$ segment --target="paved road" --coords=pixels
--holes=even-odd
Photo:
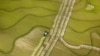
[[[54,21],[54,24],[51,30],[50,31],[50,36],[48,37],[44,37],[42,38],[40,43],[36,50],[35,51],[32,55],[33,56],[49,56],[53,48],[60,37],[63,37],[65,30],[68,24],[69,18],[71,14],[72,9],[75,2],[75,0],[63,0],[62,4],[61,5],[58,13]]]

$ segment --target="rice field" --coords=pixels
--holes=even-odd
[[[0,0],[0,56],[31,56],[31,55],[34,51],[34,50],[37,46],[39,44],[40,40],[44,35],[43,35],[45,31],[49,31],[51,28],[53,24],[53,22],[58,12],[60,5],[62,1],[63,0]],[[65,41],[67,43],[74,46],[86,45],[95,47],[100,48],[100,13],[100,1],[98,0],[76,0],[76,2],[74,6],[72,14],[67,27],[66,30],[65,34],[63,38]],[[71,48],[67,46],[66,46],[59,40],[54,48],[51,53],[50,56],[100,56],[100,49],[99,51],[92,48],[91,49],[85,48],[77,49]]]

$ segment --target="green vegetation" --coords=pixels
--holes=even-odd
[[[49,31],[53,24],[53,22],[58,11],[60,5],[62,1],[63,0],[0,0],[0,56],[31,56],[32,53],[37,46],[40,40],[43,36],[44,31]],[[65,33],[64,40],[70,44],[73,45],[79,45],[84,44],[99,47],[100,49],[100,16],[100,4],[99,0],[76,0],[76,2],[72,13],[71,18],[68,25],[67,29]],[[59,41],[56,45],[51,54],[51,56],[85,56],[100,56],[100,51],[91,50],[87,49],[81,49],[77,50],[66,47]],[[27,49],[29,48],[23,48],[24,45],[21,46],[23,47],[19,47],[18,44],[20,41],[24,41],[21,43],[27,43],[25,42],[29,43],[25,45],[30,45],[26,47],[32,48],[28,50]],[[31,31],[32,33],[33,31],[33,35],[31,36],[29,35]],[[27,36],[28,35],[30,36]],[[25,37],[26,36],[28,37]]]

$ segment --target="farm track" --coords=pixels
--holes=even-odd
[[[16,24],[21,21],[19,20],[17,23],[14,24],[13,27],[15,26],[15,24]],[[33,16],[36,16],[39,17],[39,16],[36,15],[33,15]],[[80,20],[80,21],[85,21],[85,20]],[[88,30],[92,29],[92,28],[89,28]],[[8,11],[8,10],[4,10],[4,11]],[[47,16],[51,16],[51,15],[47,15]],[[87,30],[83,32],[86,32]],[[9,12],[11,12],[10,10]],[[76,18],[75,20],[77,20]],[[95,27],[95,28],[97,28]],[[4,30],[6,30],[4,29]],[[76,32],[78,32],[76,31]],[[2,9],[1,9],[2,10]],[[15,10],[16,10],[16,9]],[[40,17],[41,17],[41,16]],[[24,18],[23,18],[24,19]],[[87,21],[87,20],[86,20]],[[99,27],[99,26],[98,26]],[[9,29],[9,28],[8,28]],[[57,29],[58,30],[58,29]],[[44,37],[45,38],[45,37]],[[47,40],[46,40],[47,41]]]

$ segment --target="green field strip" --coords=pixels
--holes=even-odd
[[[73,28],[69,27],[70,28],[74,31],[81,34],[78,35],[82,34],[80,33],[84,34],[86,32],[87,32],[89,33],[89,31],[93,40],[93,45],[97,47],[100,47],[99,43],[100,44],[99,40],[100,41],[99,37],[100,39],[100,29],[99,31],[100,27],[100,26],[96,26],[98,27],[94,27],[86,30],[82,32],[77,31]],[[94,33],[96,34],[93,34]],[[73,33],[73,35],[74,35],[74,34]],[[82,38],[82,40],[83,40],[83,39]]]
[[[11,28],[14,26],[18,23],[25,18],[23,18],[31,14],[26,15],[22,17],[19,17],[18,19],[16,19],[17,21],[14,20],[10,20],[15,22],[10,22],[11,24],[9,25],[7,24],[8,21],[6,22],[6,20],[4,20],[2,24],[0,24],[0,30],[6,30]],[[39,17],[53,16],[54,15],[38,16]],[[33,14],[34,16],[37,16]],[[6,23],[4,23],[5,21]],[[55,15],[55,14],[54,14]],[[13,18],[12,18],[13,19]],[[19,19],[19,20],[18,20]]]
[[[61,0],[35,0],[38,1],[52,1],[60,3],[63,1]]]
[[[78,44],[78,45],[85,44],[87,45],[93,46],[93,40],[91,36],[91,33],[90,33],[90,43],[86,42],[87,40],[84,41],[84,38],[80,37],[81,39],[80,39],[78,41],[77,36],[74,35],[72,35],[75,36],[73,40],[72,41],[69,41],[69,39],[64,40],[71,45],[74,45],[77,46],[77,43],[74,43],[73,40],[77,39],[77,41],[74,41],[77,42],[80,41],[80,42],[84,42],[84,43],[80,43],[80,44]],[[79,50],[77,49],[78,50],[70,48],[69,49],[72,53],[76,54],[77,56],[87,56],[90,55],[91,51],[92,51],[92,49],[80,49]],[[68,38],[73,38],[73,37],[67,35]],[[71,34],[72,34],[72,33]],[[89,38],[89,37],[88,37]],[[71,43],[72,42],[72,43]],[[86,43],[85,42],[86,42]]]
[[[100,7],[100,0],[87,0],[92,4]]]
[[[100,21],[100,20],[83,20],[71,17],[72,20],[80,21],[85,22],[96,22]]]
[[[42,7],[54,10],[58,10],[58,9],[60,5],[60,3],[52,1],[0,1],[0,9],[13,10],[17,8],[24,7]]]
[[[36,8],[40,8],[50,11],[52,11],[56,12],[58,10],[54,10],[43,7],[39,6],[41,7],[22,7],[11,10],[4,9],[0,9],[0,11],[11,12],[13,12],[19,10],[31,9]]]
[[[80,0],[78,3],[77,0],[76,1],[76,4],[74,5],[73,12],[76,12],[86,7],[87,4],[87,0]],[[81,6],[80,7],[80,5],[81,5]]]
[[[1,1],[22,1],[20,0],[0,0]]]
[[[85,20],[80,20],[73,18],[71,18],[68,24],[69,26],[73,28],[77,31],[81,32],[86,31],[91,28],[99,27],[100,25],[100,21],[95,20],[97,21]]]
[[[83,0],[76,0],[75,3],[75,5],[81,2]]]
[[[91,54],[92,50],[91,48],[90,50],[84,49],[86,50],[83,49],[79,50],[75,50],[70,48],[68,48],[70,51],[71,52],[76,56],[89,56]]]
[[[82,44],[91,45],[92,47],[92,40],[90,36],[90,33],[76,33],[78,32],[73,33],[73,29],[72,31],[68,29],[67,33],[65,33],[64,40],[70,44],[73,45],[77,45],[75,46]],[[70,49],[69,47],[70,51],[71,51],[75,54],[77,54],[79,56],[88,56],[90,54],[91,50],[92,49],[88,50],[90,49],[78,49],[80,50]],[[80,52],[81,52],[81,53],[80,54]]]
[[[10,26],[10,27],[7,28],[0,28],[0,30],[6,30],[11,28],[13,27],[16,25],[21,21],[24,20],[25,17],[29,16],[29,15],[32,15],[36,17],[47,17],[48,16],[49,17],[49,16],[53,16],[54,15],[38,16],[33,14],[28,14],[28,15],[26,15],[17,21],[17,22]],[[55,14],[54,14],[55,15]]]
[[[79,11],[75,12],[73,12],[71,17],[81,20],[92,20],[90,21],[95,20],[99,20],[100,12],[100,8],[98,7],[94,7],[94,9],[92,10],[86,10],[86,8],[83,9]],[[92,6],[92,5],[91,4],[91,6]]]
[[[95,5],[90,3],[90,1],[87,1],[87,5],[86,3],[87,6],[86,6],[80,10],[75,12],[73,10],[72,16],[70,17],[75,18],[79,20],[85,20],[86,22],[86,20],[90,21],[88,20],[95,21],[99,20],[99,17],[100,9],[97,5],[96,7]],[[88,9],[87,11],[87,7],[89,7],[90,6],[90,8],[88,8]],[[78,7],[80,7],[79,5]],[[95,1],[96,0],[94,0],[94,1]],[[84,3],[83,2],[83,4],[84,4]]]
[[[83,33],[89,31],[87,32],[92,31],[94,31],[99,29],[100,27],[100,26],[92,27],[83,31],[78,31],[73,28],[69,26],[67,27],[73,30],[73,31],[79,33]]]
[[[51,1],[62,2],[62,0],[49,0]]]
[[[3,11],[3,12],[1,11],[2,14],[1,16],[1,19],[0,20],[1,22],[0,23],[1,23],[0,27],[2,29],[2,28],[9,28],[10,26],[13,25],[15,22],[17,22],[18,20],[20,20],[21,17],[24,17],[25,15],[27,15],[27,14],[33,14],[37,16],[48,16],[48,15],[56,14],[56,12],[49,11],[42,8],[33,8],[33,9],[21,9],[21,10],[14,11],[9,13],[8,12],[5,12]],[[2,16],[2,15],[4,15]],[[39,10],[39,11],[38,10]]]
[[[74,31],[70,28],[67,29],[69,30],[65,32],[65,37],[64,37],[66,41],[71,42],[73,42],[70,44],[74,45],[85,44],[91,44],[90,35],[90,33],[88,32],[78,33]],[[73,35],[72,36],[72,34],[73,34]],[[73,39],[74,38],[76,39]],[[68,41],[68,39],[69,39],[69,40]],[[75,41],[77,42],[74,42]]]

